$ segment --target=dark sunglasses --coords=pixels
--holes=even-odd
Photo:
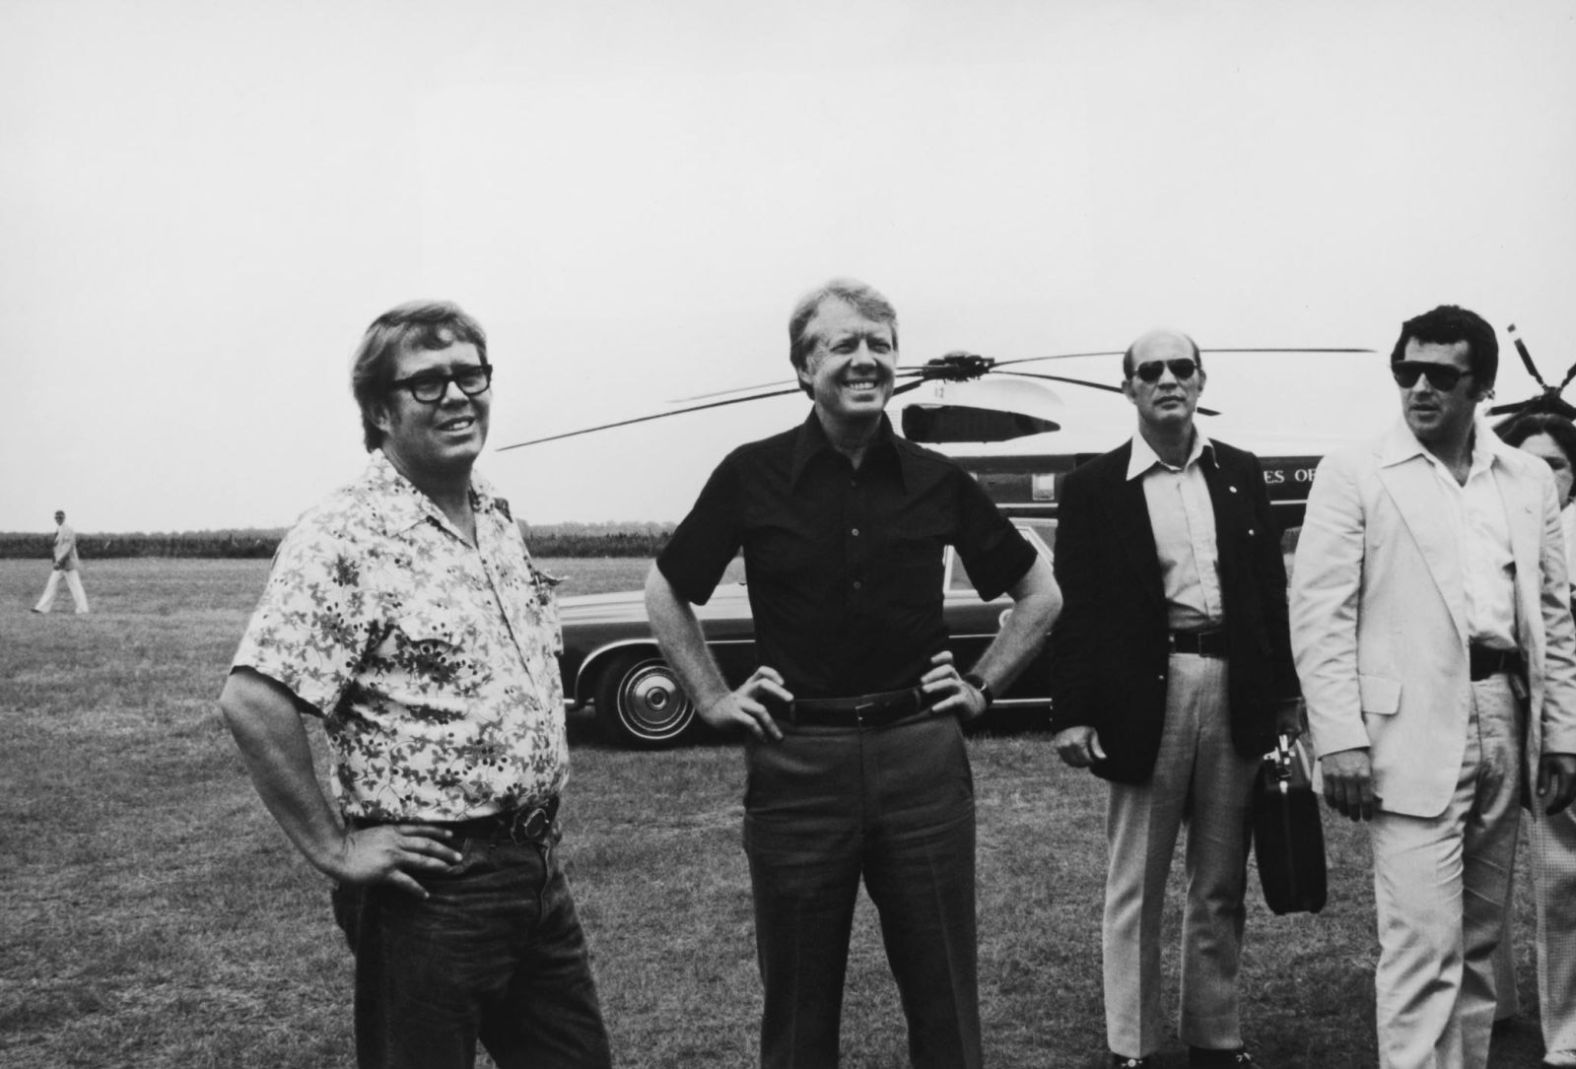
[[[1134,371],[1135,376],[1146,383],[1152,384],[1158,382],[1164,369],[1168,369],[1177,381],[1185,381],[1191,378],[1199,368],[1197,362],[1188,358],[1180,358],[1163,361],[1155,361],[1138,364]]]
[[[1442,392],[1449,392],[1455,388],[1463,376],[1473,374],[1469,369],[1465,371],[1451,366],[1428,362],[1412,361],[1398,361],[1391,365],[1392,375],[1397,385],[1404,389],[1410,389],[1416,385],[1420,377],[1426,377],[1433,388]]]

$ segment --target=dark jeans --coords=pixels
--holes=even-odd
[[[552,843],[522,845],[465,839],[462,861],[447,873],[419,877],[431,896],[424,900],[388,886],[335,888],[334,913],[356,956],[355,1022],[360,1069],[471,1069],[479,1039],[500,1069],[581,1069],[611,1066],[611,1056],[588,958],[586,941]]]
[[[861,876],[878,911],[886,951],[908,1022],[910,1060],[915,1067],[971,1069],[982,1064],[976,972],[975,823],[972,778],[960,728],[954,718],[928,715],[869,731],[784,727],[784,740],[749,744],[744,843],[752,875],[759,963],[765,994],[760,1057],[766,1069],[828,1069],[838,1064],[840,1014],[851,926]]]

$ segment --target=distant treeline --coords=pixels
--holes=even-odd
[[[285,528],[224,530],[195,532],[102,534],[78,532],[78,555],[84,559],[151,557],[220,558],[271,558],[285,532]],[[655,557],[674,529],[671,523],[624,523],[574,523],[532,526],[521,524],[533,556],[545,557]],[[52,553],[53,533],[0,533],[0,559],[49,559]]]

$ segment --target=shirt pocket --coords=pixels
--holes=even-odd
[[[1361,711],[1368,715],[1393,715],[1398,711],[1401,686],[1399,681],[1387,677],[1372,675],[1359,675],[1359,684]]]
[[[397,672],[406,677],[411,688],[428,700],[419,704],[448,708],[442,698],[474,693],[485,680],[486,672],[477,656],[479,640],[473,620],[462,610],[450,605],[423,603],[408,607],[396,617],[389,656]]]
[[[926,532],[922,530],[899,530],[885,545],[885,559],[875,562],[889,580],[881,588],[887,590],[895,603],[905,605],[926,605],[937,603],[942,591],[946,550],[945,534]]]

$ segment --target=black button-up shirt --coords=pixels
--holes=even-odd
[[[734,554],[742,547],[760,662],[780,670],[790,691],[800,698],[843,697],[915,686],[947,639],[942,611],[944,546],[954,544],[981,598],[991,599],[1014,585],[1032,566],[1036,553],[967,472],[950,459],[895,436],[886,417],[858,469],[831,446],[814,411],[801,427],[737,448],[720,463],[656,563],[680,597],[704,605]]]

